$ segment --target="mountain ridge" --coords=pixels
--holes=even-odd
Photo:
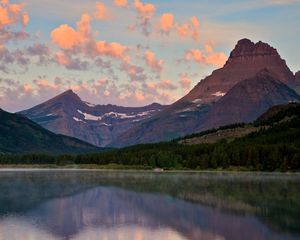
[[[56,133],[60,133],[69,136],[75,137],[82,140],[101,147],[107,146],[112,140],[118,137],[120,133],[130,128],[130,127],[162,110],[166,107],[157,103],[153,103],[143,107],[126,107],[109,104],[105,105],[96,104],[92,104],[88,102],[82,101],[80,97],[71,90],[68,90],[30,109],[19,112],[21,114],[31,119],[47,129]]]

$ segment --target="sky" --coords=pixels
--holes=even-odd
[[[293,72],[300,70],[300,0],[137,0],[103,0],[99,1],[87,0],[0,0],[0,108],[13,112],[30,108],[51,98],[64,91],[71,89],[85,101],[97,104],[113,104],[125,106],[141,106],[155,102],[169,104],[179,99],[192,89],[198,82],[214,70],[223,66],[239,38],[248,38],[255,42],[261,40],[276,48]]]

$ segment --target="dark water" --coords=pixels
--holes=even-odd
[[[0,171],[0,240],[12,240],[16,239],[33,240],[63,239],[104,240],[206,240],[228,240],[300,239],[300,175],[264,174],[245,173],[241,174],[209,173],[149,173],[89,171]]]

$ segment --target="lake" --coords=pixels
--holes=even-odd
[[[0,175],[0,240],[54,240],[58,239],[79,240],[200,240],[229,240],[300,239],[300,175],[296,174],[224,173],[205,172],[201,173],[173,173],[73,170],[1,170]]]

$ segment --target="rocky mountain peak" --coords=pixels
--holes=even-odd
[[[274,55],[280,57],[276,49],[272,47],[268,44],[261,41],[255,43],[248,39],[241,39],[243,40],[239,40],[234,49],[230,54],[230,58],[247,57],[266,56],[264,55],[270,56]]]
[[[248,39],[241,39],[237,43],[224,67],[215,71],[208,77],[200,81],[196,87],[187,95],[181,100],[192,102],[196,100],[202,103],[211,103],[217,101],[229,91],[236,84],[248,78],[253,77],[263,69],[267,69],[271,74],[284,83],[290,86],[294,86],[295,76],[288,67],[285,61],[281,58],[276,49],[272,47],[268,44],[260,41],[255,43]]]

